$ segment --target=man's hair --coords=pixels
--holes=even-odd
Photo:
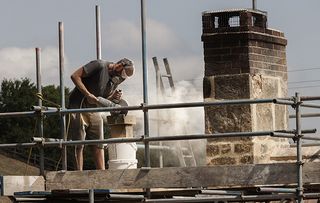
[[[132,76],[134,73],[134,66],[132,61],[126,58],[124,58],[120,60],[116,63],[118,64],[122,64],[124,68],[124,70],[122,74],[122,77],[125,78]]]
[[[130,60],[126,58],[124,58],[120,60],[116,63],[118,64],[122,64],[124,67],[129,66],[133,66],[133,62]]]

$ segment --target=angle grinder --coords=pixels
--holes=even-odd
[[[128,105],[127,101],[123,99],[117,100],[113,100],[111,101],[105,98],[101,97],[96,97],[98,98],[98,102],[100,106],[105,107],[115,107],[128,106]],[[122,114],[127,115],[128,111],[129,110],[122,110],[118,111],[110,111],[111,115],[115,115]]]

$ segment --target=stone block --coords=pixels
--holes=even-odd
[[[253,164],[254,162],[254,160],[252,155],[244,155],[246,156],[242,156],[240,159],[240,163],[243,164]]]
[[[112,138],[116,138],[125,137],[132,138],[133,136],[133,126],[121,125],[111,125],[110,128],[110,133]]]
[[[239,144],[235,144],[234,147],[234,152],[237,154],[244,154],[248,153],[253,152],[253,143],[237,143]]]
[[[275,130],[279,130],[286,129],[288,125],[288,110],[287,106],[281,105],[275,105]]]
[[[204,99],[212,97],[211,96],[211,91],[212,93],[211,84],[211,78],[209,77],[204,77],[203,82],[203,97]]]
[[[107,119],[107,124],[110,125],[120,125],[118,124],[122,125],[123,124],[132,125],[136,124],[136,118],[134,116],[128,115],[118,114],[120,115],[116,115],[108,116]]]
[[[236,158],[230,157],[218,157],[220,158],[215,158],[211,159],[210,164],[211,165],[233,165],[237,163]]]
[[[255,131],[266,131],[273,130],[274,128],[274,121],[275,115],[274,108],[274,104],[257,104],[255,105],[256,109],[255,114],[252,115],[254,118],[252,118],[256,121],[254,127]]]
[[[136,124],[136,120],[134,116],[118,115],[114,115],[112,116],[108,116],[107,119],[107,123],[110,128],[110,133],[112,138],[127,137],[133,137],[133,125]]]
[[[6,196],[2,196],[1,198],[0,196],[0,202],[3,203],[13,203],[16,201],[14,199]]]
[[[206,150],[207,156],[210,156],[211,157],[219,155],[219,146],[217,145],[207,145]]]
[[[1,195],[4,196],[13,196],[14,192],[31,191],[45,191],[45,181],[43,177],[44,176],[1,176]]]
[[[210,130],[209,134],[210,133],[215,133],[220,132],[218,133],[233,132],[241,132],[250,131],[252,130],[250,105],[225,105],[223,106],[214,106],[206,107],[205,110],[205,121],[207,126]]]
[[[249,74],[236,74],[238,75],[234,75],[216,76],[214,79],[214,85],[213,87],[215,92],[214,97],[215,95],[215,99],[243,99],[250,98],[250,97]]]
[[[230,153],[232,148],[231,149],[231,144],[223,144],[220,146],[221,150],[221,154],[224,154],[222,155]]]

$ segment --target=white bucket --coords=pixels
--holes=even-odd
[[[136,143],[121,143],[117,144],[109,144],[107,145],[109,157],[109,160],[134,160],[136,159],[136,155],[137,147]]]
[[[109,163],[109,169],[126,169],[137,168],[137,164],[138,162],[136,158],[136,155],[137,147],[136,143],[119,143],[117,144],[109,144],[107,145],[109,158],[108,165]]]
[[[117,160],[110,160],[108,161],[109,169],[133,169],[137,168],[137,163],[138,163],[137,159],[129,160],[131,159],[119,159]]]

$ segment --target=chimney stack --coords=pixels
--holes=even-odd
[[[287,81],[286,48],[287,42],[282,32],[267,28],[267,17],[266,13],[261,11],[248,9],[239,9],[210,12],[204,12],[202,17],[203,25],[203,31],[202,38],[204,50],[205,72],[203,91],[205,101],[241,99],[278,98],[287,96]],[[252,104],[250,105],[238,105],[216,106],[205,107],[205,125],[206,133],[213,133],[259,131],[266,131],[287,129],[288,121],[287,107],[273,104]],[[270,159],[272,152],[288,144],[288,140],[268,137],[250,137],[246,138],[233,138],[208,140],[207,147],[207,165],[234,164],[246,164],[267,163],[271,161]]]

